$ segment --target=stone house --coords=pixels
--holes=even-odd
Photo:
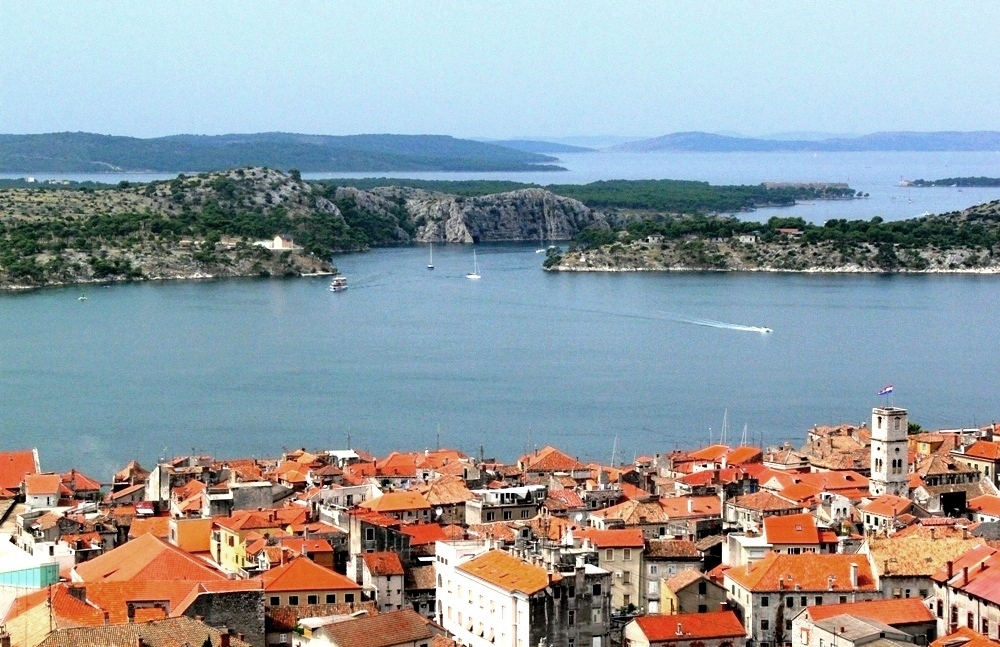
[[[376,601],[380,613],[399,610],[403,608],[404,594],[404,567],[397,554],[393,552],[374,552],[362,554],[362,585],[367,594]]]
[[[742,647],[747,643],[745,631],[732,609],[705,613],[693,613],[674,615],[650,615],[637,618],[628,623],[623,630],[623,644],[629,647]]]

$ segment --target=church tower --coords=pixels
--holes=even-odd
[[[872,413],[871,440],[871,473],[869,490],[872,497],[888,494],[904,497],[908,497],[908,446],[907,442],[908,414],[906,409],[894,407],[876,407]]]

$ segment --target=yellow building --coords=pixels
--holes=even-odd
[[[278,509],[255,511],[240,511],[226,517],[215,517],[212,524],[211,545],[211,554],[216,563],[224,570],[231,573],[237,573],[244,569],[256,566],[247,557],[246,547],[248,542],[263,537],[271,536],[293,524],[301,524],[307,520],[308,510],[304,508],[284,508]]]

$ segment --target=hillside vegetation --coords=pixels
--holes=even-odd
[[[766,223],[743,222],[734,218],[699,216],[653,218],[631,222],[620,228],[587,229],[579,234],[567,252],[550,255],[545,264],[549,269],[580,271],[676,270],[819,271],[860,272],[999,271],[1000,267],[1000,201],[942,215],[886,223],[879,216],[867,221],[830,220],[818,226],[797,218],[772,218]]]
[[[147,139],[86,133],[54,133],[31,135],[0,135],[0,172],[82,172],[131,171],[192,172],[217,171],[249,165],[277,168],[295,168],[308,172],[431,171],[504,171],[563,170],[550,164],[556,158],[492,144],[433,135],[361,135],[337,137],[278,133],[244,134],[212,136],[181,135]]]

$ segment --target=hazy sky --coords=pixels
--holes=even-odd
[[[0,133],[83,131],[150,137],[168,134],[285,131],[330,134],[384,133],[438,133],[463,137],[654,136],[685,130],[762,134],[792,131],[863,133],[881,130],[1000,130],[1000,2],[619,2],[512,2],[371,2],[41,2],[0,0]]]

